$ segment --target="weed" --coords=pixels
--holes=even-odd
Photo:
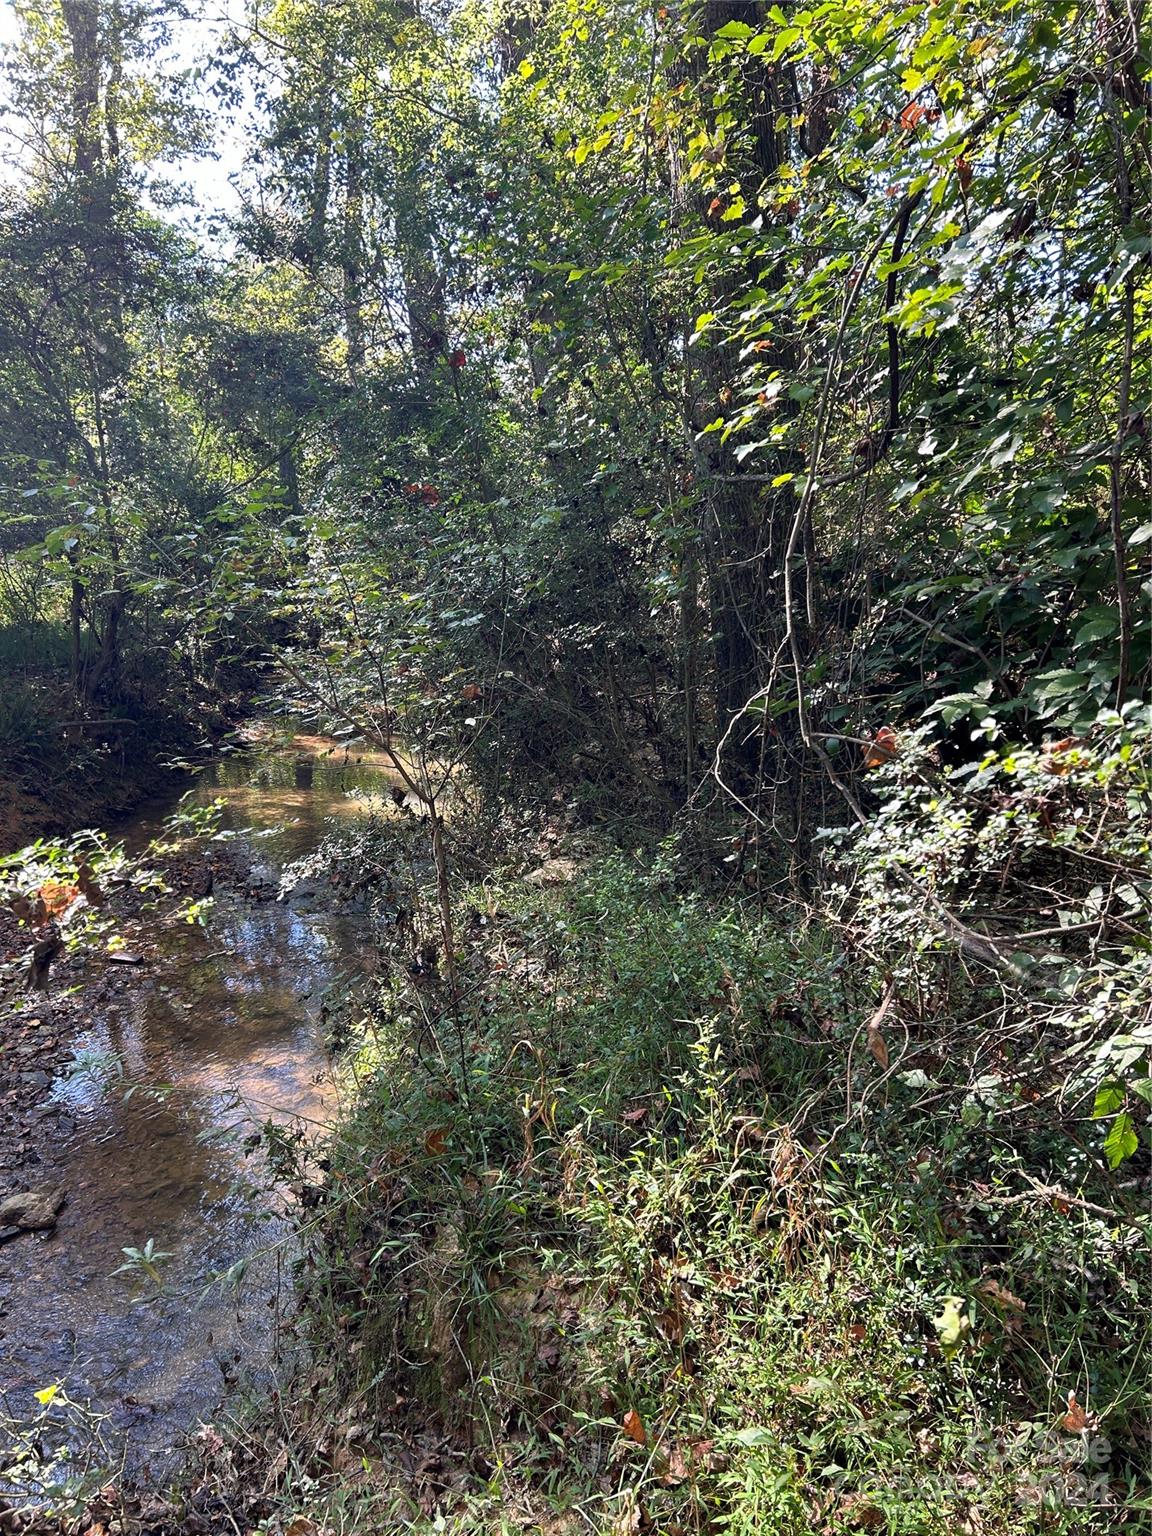
[[[931,1093],[915,1069],[892,1073],[860,1041],[876,1006],[866,971],[798,909],[788,927],[747,899],[684,893],[671,858],[648,863],[616,857],[591,864],[571,885],[543,890],[511,877],[459,892],[461,1010],[445,1009],[405,962],[419,935],[392,924],[375,996],[341,1024],[357,1089],[303,1223],[304,1332],[322,1417],[394,1428],[398,1412],[416,1434],[463,1448],[453,1475],[379,1474],[365,1498],[408,1495],[440,1513],[427,1530],[580,1529],[802,1533],[872,1529],[911,1533],[1106,1530],[1141,1494],[1141,1221],[1110,1173],[1055,1119],[1012,1114],[971,1086],[980,1076],[964,1052],[934,1066]]]

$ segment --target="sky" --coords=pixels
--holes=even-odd
[[[230,214],[238,211],[241,201],[234,181],[244,165],[243,122],[230,120],[215,105],[215,156],[187,157],[157,168],[162,179],[187,185],[190,190],[190,205],[181,216],[190,223],[215,214]],[[206,0],[196,20],[172,22],[172,46],[157,59],[157,67],[165,71],[187,69],[205,61],[216,38],[243,12],[243,0]],[[19,165],[20,151],[12,136],[11,127],[0,112],[0,181],[11,179]],[[13,0],[0,0],[0,62],[5,58],[18,39],[19,29]]]

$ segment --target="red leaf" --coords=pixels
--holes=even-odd
[[[907,131],[914,130],[919,123],[926,117],[926,110],[915,102],[910,102],[903,110],[900,115],[900,126]]]

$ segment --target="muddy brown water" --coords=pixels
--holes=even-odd
[[[281,888],[273,900],[218,889],[207,930],[183,924],[158,932],[144,967],[123,967],[114,999],[101,1003],[74,1044],[77,1063],[52,1089],[72,1130],[50,1159],[69,1200],[51,1237],[23,1237],[0,1248],[0,1404],[9,1420],[25,1420],[37,1410],[34,1393],[59,1382],[70,1401],[91,1406],[104,1444],[139,1476],[164,1476],[177,1466],[189,1431],[219,1411],[229,1382],[265,1377],[279,1356],[278,1319],[290,1288],[287,1237],[262,1159],[244,1151],[244,1137],[269,1119],[317,1134],[334,1113],[336,1088],[324,1046],[319,1008],[326,989],[365,970],[370,960],[366,920],[355,912],[333,911],[313,880],[289,895],[291,862],[315,849],[331,822],[380,806],[393,776],[387,761],[368,751],[319,738],[279,736],[210,765],[191,792],[192,804],[225,801],[225,829],[239,835],[259,879]],[[176,805],[153,803],[116,832],[131,847],[144,845]],[[144,1248],[149,1239],[163,1254],[160,1289],[139,1272],[118,1273],[126,1247]],[[59,1400],[51,1408],[58,1432],[92,1443],[93,1419],[71,1413]],[[245,1258],[251,1271],[239,1290],[212,1281]]]

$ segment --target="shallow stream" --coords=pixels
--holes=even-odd
[[[319,737],[267,736],[257,747],[219,759],[198,777],[191,802],[224,801],[224,827],[238,836],[250,873],[247,891],[216,889],[207,927],[177,923],[157,931],[140,966],[119,966],[111,1000],[100,997],[74,1044],[76,1065],[52,1085],[66,1131],[53,1150],[53,1174],[69,1196],[54,1234],[23,1237],[0,1248],[0,1390],[10,1418],[35,1410],[34,1393],[59,1382],[72,1402],[91,1405],[111,1449],[126,1449],[135,1472],[161,1475],[173,1465],[189,1429],[216,1413],[229,1381],[266,1372],[277,1356],[279,1303],[289,1291],[283,1231],[259,1156],[244,1153],[244,1136],[269,1119],[317,1131],[331,1118],[336,1092],[324,1047],[320,1008],[327,987],[370,966],[365,919],[353,910],[336,911],[321,882],[284,880],[291,862],[316,848],[332,819],[358,815],[386,799],[392,771],[384,758]],[[143,847],[175,806],[176,794],[115,830],[131,849]],[[138,1267],[119,1272],[126,1248],[144,1249],[149,1241],[165,1257],[156,1263],[160,1286]],[[240,1291],[212,1284],[213,1275],[250,1257],[253,1277]]]

